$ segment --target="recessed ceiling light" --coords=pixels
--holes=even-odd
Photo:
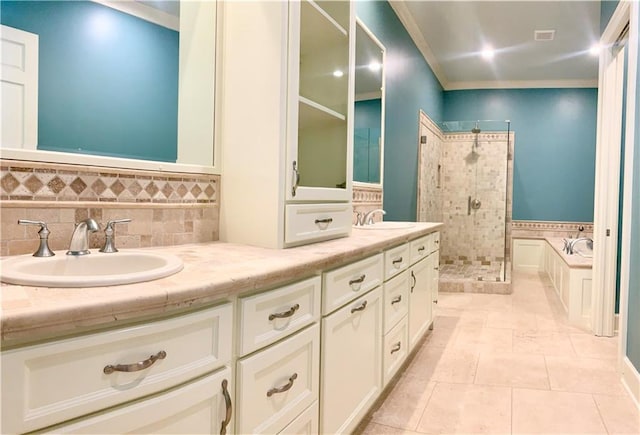
[[[494,58],[495,52],[493,48],[489,46],[486,46],[482,51],[481,53],[482,57],[486,60],[490,60]]]
[[[372,71],[378,71],[380,70],[382,66],[379,62],[375,61],[373,61],[368,64],[368,68]]]
[[[601,49],[601,47],[599,43],[594,43],[589,50],[589,53],[593,56],[599,56]]]
[[[340,70],[336,70],[333,72],[333,76],[335,77],[339,77],[338,78],[343,76],[345,74]]]

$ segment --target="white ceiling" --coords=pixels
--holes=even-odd
[[[589,48],[599,39],[600,1],[423,1],[397,0],[390,3],[445,89],[541,87],[597,87],[598,59],[588,53]],[[554,41],[534,41],[534,30],[555,30]],[[490,61],[483,59],[480,52],[487,43],[495,49],[495,57]]]

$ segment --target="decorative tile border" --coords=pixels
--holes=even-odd
[[[196,203],[209,204],[218,202],[218,187],[220,176],[205,174],[189,174],[118,169],[86,166],[7,160],[0,161],[0,198],[4,201],[73,201],[133,203],[156,203],[160,204],[175,203]]]
[[[443,292],[466,293],[502,294],[512,294],[512,289],[511,282],[474,281],[470,280],[445,280],[441,279],[439,283],[439,291]]]
[[[593,223],[589,222],[533,221],[513,221],[512,226],[512,238],[534,238],[557,237],[575,237],[580,226],[584,227],[583,235],[589,237],[593,237]]]
[[[375,203],[380,205],[381,208],[382,204],[383,192],[381,188],[373,187],[358,186],[354,185],[353,187],[352,200],[353,204],[368,204]]]

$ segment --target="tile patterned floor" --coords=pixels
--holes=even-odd
[[[640,413],[624,389],[615,370],[617,338],[596,337],[567,323],[564,311],[549,281],[536,273],[515,273],[513,279],[513,294],[508,296],[485,294],[440,294],[435,327],[386,398],[369,416],[361,427],[364,434],[442,434],[446,433],[543,434],[640,434]]]
[[[490,281],[503,281],[502,272],[502,267],[500,264],[486,265],[480,265],[470,264],[466,265],[452,264],[440,264],[440,278],[443,280],[458,280],[462,279],[467,280]]]

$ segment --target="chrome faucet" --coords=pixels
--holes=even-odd
[[[583,238],[570,239],[567,244],[567,253],[571,255],[574,254],[575,245],[579,242],[584,241],[589,245],[593,246],[593,241],[591,238],[585,237],[581,237]]]
[[[386,212],[382,209],[375,209],[370,211],[365,214],[362,220],[363,221],[363,225],[371,225],[375,222],[373,222],[373,216],[378,212],[385,216]]]
[[[90,254],[88,246],[88,236],[90,232],[94,232],[100,229],[99,225],[93,218],[88,218],[76,224],[74,231],[71,238],[69,249],[66,254],[77,256]]]
[[[114,253],[119,251],[115,246],[114,238],[115,234],[114,225],[120,223],[126,223],[131,222],[131,218],[125,218],[123,219],[111,220],[107,222],[105,229],[105,243],[103,247],[98,251],[105,253]]]
[[[38,233],[40,238],[40,243],[38,248],[33,255],[35,257],[50,257],[56,254],[49,248],[48,243],[48,237],[50,233],[46,223],[42,221],[37,221],[22,219],[18,220],[18,224],[23,225],[39,225],[40,229]]]

